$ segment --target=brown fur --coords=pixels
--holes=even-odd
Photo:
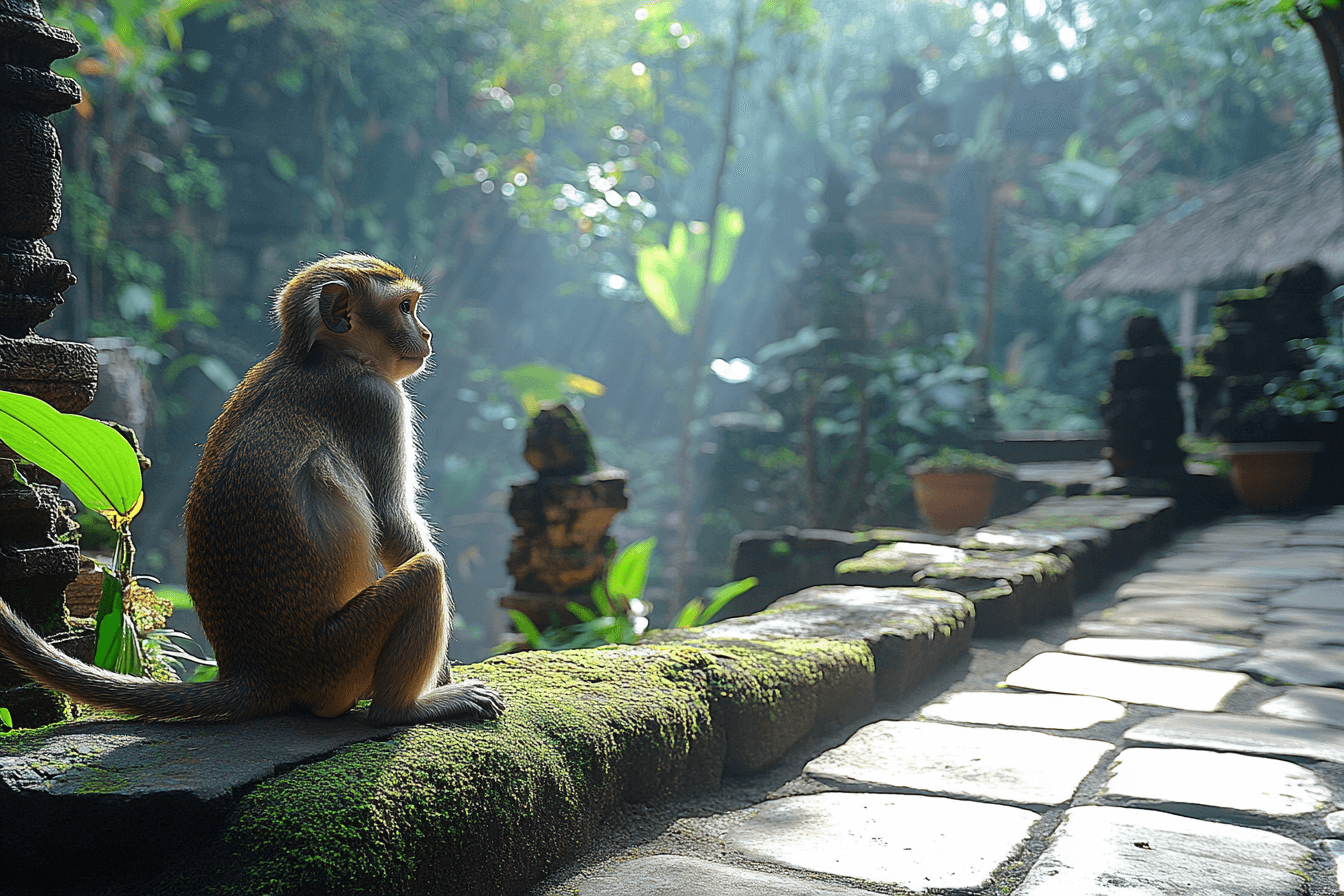
[[[375,724],[405,724],[456,717],[495,718],[503,711],[502,697],[479,681],[453,682],[446,658],[452,608],[444,568],[417,507],[416,449],[412,411],[400,381],[421,371],[430,353],[430,334],[414,313],[423,288],[397,268],[370,256],[344,255],[319,261],[295,273],[275,301],[282,336],[274,352],[250,370],[211,429],[186,507],[187,585],[220,665],[219,681],[200,685],[163,685],[92,669],[30,642],[8,612],[0,611],[0,647],[39,680],[84,702],[154,718],[210,718],[241,720],[301,707],[322,716],[340,715],[362,698],[373,698],[368,719]]]

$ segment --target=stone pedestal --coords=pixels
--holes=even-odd
[[[39,397],[64,412],[79,412],[89,405],[97,386],[96,350],[90,345],[54,341],[35,335],[32,328],[48,320],[63,301],[62,292],[76,282],[66,261],[55,258],[43,239],[55,230],[61,215],[60,147],[55,130],[46,117],[80,101],[79,85],[47,70],[53,60],[74,55],[80,47],[70,32],[47,25],[36,0],[0,0],[0,388]],[[78,573],[79,555],[72,505],[59,499],[57,480],[33,466],[17,461],[16,455],[0,443],[0,594],[18,613],[52,641],[70,641],[62,592]],[[17,725],[35,725],[58,719],[68,710],[64,698],[29,684],[6,664],[0,667],[0,705],[9,708]]]

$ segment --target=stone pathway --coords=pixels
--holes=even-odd
[[[1271,895],[1344,893],[1344,669],[1344,507],[1307,517],[1238,517],[1182,534],[1143,572],[1114,589],[1114,601],[1048,630],[1053,642],[1030,641],[994,682],[973,674],[916,710],[861,726],[847,741],[810,759],[799,777],[750,807],[684,819],[643,845],[582,864],[540,886],[535,894],[839,894],[944,892],[1030,896],[1140,896],[1147,894]]]

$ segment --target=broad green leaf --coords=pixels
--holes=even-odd
[[[561,368],[538,363],[521,364],[501,372],[499,376],[514,389],[517,400],[530,416],[535,416],[542,402],[553,402],[563,400],[569,393],[579,393],[591,395],[601,395],[605,393],[605,386],[597,381]]]
[[[672,225],[667,246],[655,245],[639,247],[636,261],[636,276],[647,298],[674,331],[681,335],[689,334],[701,297],[706,261],[710,254],[708,229],[702,222],[678,223]],[[722,283],[731,269],[738,241],[744,229],[744,219],[740,210],[720,205],[716,211],[716,234],[710,274],[711,285]]]
[[[107,425],[78,415],[61,413],[39,399],[15,393],[0,391],[0,439],[28,461],[46,470],[64,482],[85,506],[104,515],[114,513],[127,520],[133,517],[143,502],[141,472],[134,451],[123,436]]]
[[[629,601],[642,598],[649,574],[650,556],[657,542],[656,537],[651,537],[642,541],[631,544],[621,551],[609,568],[606,577],[606,586],[610,595],[628,605]]]
[[[692,300],[687,296],[683,296],[679,287],[685,280],[684,270],[690,264],[678,265],[668,247],[659,245],[639,246],[636,262],[636,275],[642,289],[652,305],[667,322],[673,331],[683,336],[690,332],[690,320],[682,304]],[[674,244],[679,231],[684,237],[685,227],[679,223],[673,226],[673,240]]]
[[[0,727],[4,730],[12,730],[14,726],[12,716],[10,712],[7,708],[0,708]]]

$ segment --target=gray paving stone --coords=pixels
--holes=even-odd
[[[654,855],[610,862],[594,874],[576,876],[567,882],[574,896],[697,896],[711,893],[719,896],[878,896],[870,891],[811,880],[800,880],[678,855]]]
[[[1070,730],[1084,729],[1101,722],[1117,720],[1123,717],[1126,711],[1122,705],[1102,698],[1069,695],[994,691],[990,692],[962,692],[949,695],[943,701],[925,706],[919,712],[924,717],[937,720],[989,725]]]
[[[1257,647],[1258,639],[1252,633],[1262,627],[1263,623],[1258,624],[1248,631],[1237,633],[1200,629],[1175,623],[1129,623],[1121,621],[1114,622],[1098,617],[1079,620],[1076,627],[1078,634],[1091,637],[1106,638],[1144,638],[1195,641],[1245,648]]]
[[[1165,746],[1225,751],[1284,758],[1299,758],[1344,763],[1344,731],[1327,726],[1257,715],[1182,712],[1147,720],[1129,729],[1124,736],[1126,741]]]
[[[1237,558],[1235,554],[1214,550],[1199,550],[1195,551],[1183,551],[1156,559],[1153,564],[1157,571],[1181,572],[1216,569],[1234,562]]]
[[[1331,800],[1330,790],[1314,772],[1289,761],[1204,750],[1131,748],[1122,751],[1111,768],[1109,779],[1102,792],[1103,800],[1140,808],[1151,808],[1204,818],[1234,819],[1237,813],[1271,816],[1299,815],[1316,811]],[[1218,810],[1234,810],[1229,815]]]
[[[1261,646],[1265,648],[1291,648],[1344,647],[1344,625],[1336,625],[1320,624],[1290,625],[1263,623],[1256,629],[1261,635]]]
[[[1178,572],[1168,571],[1143,573],[1130,579],[1122,588],[1149,589],[1158,594],[1179,594],[1183,593],[1198,594],[1224,592],[1237,593],[1247,591],[1253,592],[1274,590],[1280,586],[1273,576],[1263,573],[1242,574],[1229,572],[1226,566],[1215,572]]]
[[[1285,547],[1277,550],[1256,552],[1239,558],[1232,566],[1232,570],[1242,567],[1291,570],[1308,567],[1321,567],[1326,569],[1340,570],[1344,569],[1344,549],[1325,546],[1307,547]]]
[[[1269,598],[1268,605],[1272,608],[1291,608],[1320,611],[1344,612],[1344,583],[1338,579],[1307,583]]]
[[[1060,646],[1062,652],[1110,658],[1149,661],[1180,662],[1196,663],[1232,657],[1245,652],[1239,647],[1197,641],[1147,638],[1108,638],[1086,637],[1071,640]]]
[[[1344,649],[1324,647],[1312,649],[1272,647],[1264,649],[1236,665],[1239,670],[1274,682],[1293,684],[1344,687]]]
[[[1091,617],[1100,621],[1130,625],[1139,624],[1171,624],[1213,632],[1246,633],[1251,631],[1260,619],[1259,606],[1241,601],[1212,599],[1201,597],[1150,597],[1126,600]]]
[[[841,793],[826,793],[773,800],[733,815],[743,819],[724,834],[725,845],[731,851],[750,858],[791,867],[894,885],[916,892],[938,889],[970,889],[982,886],[998,866],[1015,856],[1039,815],[1013,807],[925,796]]]
[[[1308,881],[1293,873],[1309,857],[1309,849],[1275,833],[1146,810],[1116,807],[1084,806],[1068,810],[1046,849],[1014,896],[1151,896],[1287,896],[1306,893]]]
[[[1285,719],[1324,725],[1344,729],[1344,692],[1333,688],[1311,687],[1295,687],[1257,707],[1258,712]]]
[[[1306,610],[1298,608],[1269,608],[1263,618],[1264,623],[1304,626],[1310,626],[1314,625],[1326,627],[1344,629],[1344,612],[1335,612],[1327,610]]]
[[[1239,673],[1125,661],[1060,653],[1044,653],[1036,656],[1006,677],[1008,686],[1034,690],[1102,697],[1118,701],[1191,710],[1214,711],[1233,690],[1248,679]]]
[[[1324,820],[1328,830],[1336,834],[1344,833],[1344,811],[1336,811],[1327,815]]]
[[[1129,582],[1117,588],[1115,592],[1115,599],[1119,602],[1135,599],[1169,599],[1194,600],[1235,604],[1235,602],[1256,603],[1264,601],[1273,591],[1268,589],[1256,590],[1246,588],[1242,590],[1232,590],[1222,587],[1210,587],[1166,584],[1154,582]]]
[[[1224,572],[1229,575],[1234,575],[1250,580],[1258,578],[1268,586],[1272,584],[1275,588],[1286,588],[1302,582],[1326,579],[1337,579],[1342,572],[1341,568],[1331,565],[1306,565],[1296,566],[1254,565],[1249,560],[1237,566],[1227,568]]]
[[[966,727],[913,721],[881,721],[859,730],[844,744],[817,757],[804,767],[805,776],[825,784],[848,789],[891,790],[976,797],[1029,806],[1050,806],[1068,801],[1079,783],[1112,748],[1109,743],[1026,731]]]
[[[1305,532],[1287,539],[1284,546],[1291,547],[1333,547],[1344,548],[1344,532],[1339,533],[1332,531],[1323,531],[1319,532]]]

